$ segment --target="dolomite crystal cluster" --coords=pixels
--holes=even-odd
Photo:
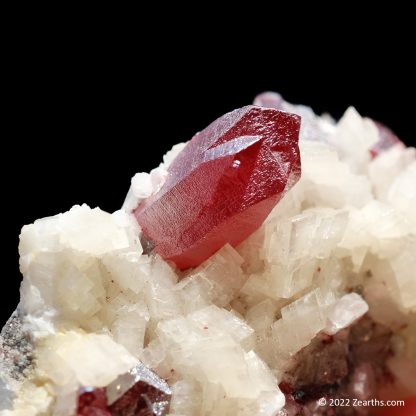
[[[225,115],[185,144],[176,145],[153,172],[135,174],[123,208],[112,214],[83,205],[23,227],[20,240],[21,302],[0,336],[0,416],[52,415],[57,416],[163,415],[178,416],[265,416],[326,415],[335,410],[317,404],[319,398],[398,398],[416,395],[416,151],[405,147],[390,130],[349,108],[339,122],[315,115],[310,108],[287,103],[276,93],[259,94],[253,105]],[[367,414],[371,407],[339,409],[337,414]]]

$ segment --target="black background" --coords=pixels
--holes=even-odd
[[[402,46],[407,34],[379,39],[348,38],[331,46],[325,41],[333,35],[329,33],[315,39],[304,37],[299,41],[284,38],[277,32],[268,37],[268,45],[260,35],[249,46],[236,35],[209,44],[202,43],[197,47],[170,40],[168,35],[162,43],[150,44],[143,37],[123,38],[104,37],[100,34],[77,37],[44,32],[39,28],[33,32],[26,33],[11,46],[4,65],[7,75],[2,82],[6,109],[4,113],[2,156],[2,215],[3,219],[2,286],[0,327],[17,305],[20,280],[17,250],[20,228],[38,218],[66,211],[74,204],[85,203],[111,212],[119,208],[128,189],[131,176],[138,171],[148,171],[159,163],[163,154],[175,143],[187,140],[223,113],[250,103],[256,94],[265,90],[278,90],[288,101],[311,105],[317,113],[327,111],[338,118],[349,105],[354,105],[361,114],[382,121],[389,126],[409,145],[415,143],[414,124],[414,106],[409,104],[415,95],[414,66],[411,62],[411,49]]]

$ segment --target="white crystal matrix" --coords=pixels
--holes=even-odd
[[[76,407],[76,391],[81,386],[105,387],[140,361],[166,380],[173,390],[170,416],[216,415],[273,416],[284,406],[285,398],[277,386],[294,355],[320,333],[334,334],[368,312],[373,319],[395,330],[401,350],[388,365],[406,383],[416,371],[415,327],[416,301],[416,149],[395,145],[372,160],[369,151],[378,139],[376,125],[350,108],[338,123],[316,116],[309,108],[290,106],[287,110],[304,114],[300,144],[302,163],[302,178],[277,206],[262,227],[236,249],[227,245],[198,268],[180,275],[160,258],[142,254],[138,227],[129,212],[140,200],[157,191],[164,181],[169,163],[184,146],[179,144],[151,174],[140,173],[135,176],[123,209],[112,214],[83,205],[23,227],[20,239],[20,265],[23,276],[19,309],[23,330],[31,333],[31,364],[21,369],[21,377],[14,375],[12,353],[5,335],[0,340],[0,416],[70,415]]]

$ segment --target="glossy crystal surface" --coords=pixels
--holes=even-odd
[[[141,363],[140,363],[126,374],[121,376],[107,387],[107,394],[111,415],[118,416],[163,416],[167,414],[169,407],[171,392],[169,387],[166,382]]]
[[[224,115],[194,137],[170,165],[168,178],[160,191],[140,204],[134,212],[146,238],[157,253],[167,260],[172,261],[181,269],[197,266],[227,243],[236,246],[256,230],[288,189],[292,187],[300,177],[300,160],[298,144],[300,121],[298,116],[273,109],[248,106]]]

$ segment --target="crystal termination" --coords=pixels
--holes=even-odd
[[[227,243],[236,246],[256,230],[285,193],[296,183],[300,176],[300,158],[298,144],[301,117],[273,109],[247,106],[222,116],[201,132],[195,135],[170,166],[167,179],[160,191],[141,203],[134,212],[146,238],[155,246],[155,251],[165,259],[174,262],[181,270],[199,265]]]

